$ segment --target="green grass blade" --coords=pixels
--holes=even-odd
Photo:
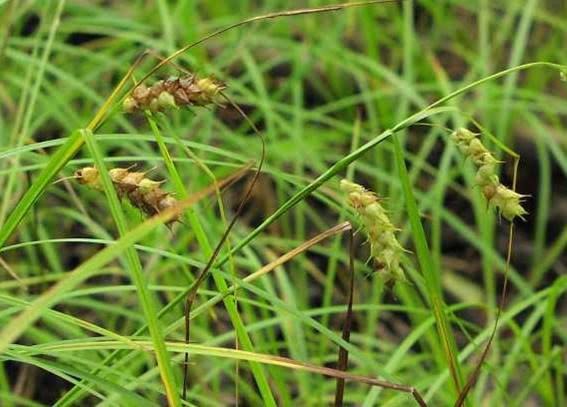
[[[406,207],[410,222],[412,231],[412,235],[421,271],[424,277],[430,304],[436,320],[439,338],[443,349],[445,353],[457,395],[459,393],[463,383],[462,375],[460,365],[456,357],[457,353],[456,341],[452,333],[449,321],[445,312],[446,305],[444,303],[441,292],[441,277],[439,271],[435,267],[434,261],[428,246],[428,242],[421,222],[419,210],[414,195],[412,186],[410,182],[403,154],[403,149],[398,139],[395,135],[393,138],[395,156],[405,201]]]
[[[135,248],[130,246],[126,250],[126,259],[132,279],[137,289],[138,297],[144,313],[155,350],[155,354],[168,401],[171,406],[180,406],[181,402],[169,355],[166,348],[161,325],[157,317],[157,310],[155,299],[150,291],[142,269],[141,262]],[[126,235],[128,229],[125,217],[113,183],[106,169],[103,156],[91,131],[86,129],[82,131],[82,135],[93,158],[100,175],[101,181],[115,222],[120,236]]]
[[[173,216],[176,212],[172,210],[150,219],[133,229],[112,245],[99,252],[83,263],[78,267],[69,273],[57,283],[34,300],[28,308],[4,326],[0,333],[0,353],[2,353],[9,345],[19,338],[24,331],[34,323],[37,319],[41,317],[44,310],[49,309],[60,301],[62,294],[69,292],[89,278],[99,273],[101,268],[121,254],[128,248],[143,238],[157,227],[161,225]],[[190,203],[185,204],[187,207]]]
[[[147,114],[147,118],[151,127],[165,162],[169,175],[173,180],[178,194],[185,198],[188,194],[175,165],[164,142],[163,136],[157,124],[151,114]],[[252,341],[245,329],[245,325],[239,315],[235,297],[231,296],[223,299],[224,304],[238,335],[239,343],[245,351],[253,352],[254,348]],[[264,367],[257,363],[251,362],[251,369],[265,404],[271,406],[275,406],[276,402],[271,390],[265,371]],[[193,211],[190,211],[187,216],[193,229],[197,235],[198,240],[207,257],[212,256],[212,250],[201,224]],[[213,278],[216,285],[220,292],[225,292],[229,289],[228,285],[223,277],[213,272]]]
[[[52,22],[50,26],[48,37],[46,41],[38,68],[34,75],[35,79],[29,99],[25,101],[26,107],[21,128],[15,128],[15,133],[13,134],[18,136],[16,143],[18,147],[22,145],[28,136],[29,129],[41,85],[44,78],[46,65],[50,56],[56,33],[60,23],[60,17],[65,5],[65,0],[60,0],[56,7]],[[17,172],[10,174],[6,183],[3,189],[3,201],[0,210],[0,223],[3,223],[8,202],[12,192],[12,189],[16,181]],[[18,165],[19,157],[15,157],[13,165]]]
[[[4,225],[0,229],[0,247],[2,247],[10,237],[19,224],[30,211],[33,205],[40,197],[45,190],[50,184],[51,181],[70,159],[75,155],[82,145],[83,141],[80,129],[71,134],[67,140],[53,155],[46,166],[41,172],[10,214]]]

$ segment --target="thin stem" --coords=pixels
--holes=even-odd
[[[342,339],[346,342],[350,342],[350,332],[352,323],[353,311],[354,283],[354,233],[350,228],[349,239],[349,292],[347,310],[345,321],[343,326]],[[337,379],[335,395],[335,407],[342,407],[343,403],[345,383],[345,379]],[[341,346],[339,349],[339,353],[337,366],[338,370],[346,371],[348,366],[348,350]]]
[[[493,328],[487,343],[482,353],[479,361],[476,365],[474,369],[460,393],[455,403],[454,407],[462,407],[470,390],[475,383],[482,367],[488,355],[492,343],[495,337],[498,327],[499,322],[505,303],[507,295],[508,279],[508,274],[510,267],[511,257],[513,245],[514,223],[510,221],[508,235],[506,262],[504,273],[504,280],[499,303],[495,319]],[[512,188],[515,192],[517,180],[517,174],[519,163],[519,156],[515,156],[514,161],[514,169],[512,185]]]
[[[184,314],[185,316],[185,343],[189,345],[190,339],[190,313],[199,288],[209,274],[230,232],[236,223],[249,199],[261,173],[266,153],[266,147],[264,138],[255,125],[248,117],[241,108],[222,92],[221,94],[241,115],[250,125],[261,142],[261,154],[258,166],[248,187],[231,221],[228,225],[226,229],[204,268],[201,271],[192,285],[189,292],[186,297]],[[186,400],[188,381],[188,370],[189,354],[187,351],[184,356],[184,365],[182,398]]]
[[[367,6],[375,4],[390,3],[399,3],[405,0],[376,0],[372,1],[353,2],[314,8],[304,8],[300,9],[276,12],[266,14],[249,18],[220,29],[202,38],[195,42],[181,48],[170,55],[159,63],[144,76],[140,82],[144,81],[169,62],[190,49],[212,38],[220,35],[230,30],[255,22],[270,19],[320,13],[337,11],[349,8]]]

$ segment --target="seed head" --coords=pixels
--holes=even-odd
[[[140,189],[144,192],[147,192],[154,191],[159,188],[162,182],[158,181],[156,181],[146,178],[145,178],[140,181],[138,185]]]
[[[501,213],[507,220],[512,221],[515,217],[519,217],[523,219],[523,215],[528,214],[522,206],[521,203],[525,195],[522,195],[500,184],[496,189],[496,192],[490,201],[499,209]]]
[[[123,111],[126,113],[133,113],[139,110],[140,109],[136,99],[131,96],[127,96],[123,102]]]
[[[162,80],[158,81],[149,87],[143,84],[138,85],[123,102],[123,110],[127,113],[131,113],[139,111],[148,110],[155,112],[161,112],[185,106],[205,106],[217,103],[218,96],[227,86],[210,77],[201,78],[197,78],[193,75],[186,75],[182,77],[171,77],[166,80]]]
[[[480,187],[483,194],[489,203],[498,209],[500,214],[510,221],[517,217],[521,217],[527,213],[521,204],[522,200],[525,196],[517,193],[503,185],[500,181],[496,173],[496,167],[499,162],[477,137],[477,135],[464,128],[456,129],[452,134],[451,138],[457,145],[459,149],[466,157],[470,157],[477,168],[477,172],[475,176],[475,183]]]
[[[149,216],[155,215],[166,209],[173,207],[177,204],[177,200],[168,193],[159,187],[164,181],[155,181],[145,177],[146,172],[137,172],[131,171],[127,168],[115,168],[108,171],[117,193],[120,197],[125,197],[129,200],[131,204],[139,209]],[[101,190],[102,186],[99,173],[97,169],[93,167],[86,167],[75,172],[75,176],[80,183],[96,189]],[[179,216],[175,216],[169,223],[179,220]]]
[[[407,281],[404,272],[400,264],[403,248],[395,237],[396,228],[391,222],[386,212],[379,202],[379,198],[372,192],[367,190],[362,186],[343,179],[340,183],[340,187],[343,192],[347,193],[347,202],[358,214],[364,230],[367,234],[370,245],[371,256],[375,267],[380,273],[385,282]]]
[[[100,180],[99,173],[97,169],[93,167],[84,167],[84,168],[76,171],[74,175],[77,179],[79,183],[89,186],[96,189],[102,189],[102,184],[101,186]]]

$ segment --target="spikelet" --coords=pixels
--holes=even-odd
[[[364,229],[367,235],[370,246],[370,251],[374,265],[386,283],[401,281],[407,281],[403,270],[400,264],[402,253],[405,251],[398,241],[395,235],[398,229],[392,224],[384,208],[380,205],[378,197],[372,192],[367,190],[362,186],[343,179],[340,183],[340,187],[343,192],[347,193],[347,202],[356,212],[359,216]]]
[[[173,207],[177,204],[177,200],[167,192],[163,191],[160,187],[163,181],[155,181],[145,177],[146,172],[139,172],[131,171],[127,168],[114,168],[109,171],[109,175],[118,194],[121,198],[127,197],[131,204],[149,216],[155,215],[169,208]],[[82,184],[98,190],[102,190],[102,185],[99,172],[95,167],[85,167],[75,172],[75,178]],[[176,216],[167,223],[171,223],[179,220],[179,216]]]
[[[218,96],[226,86],[212,78],[207,77],[203,78],[198,78],[193,75],[186,75],[182,77],[171,77],[165,80],[160,80],[149,87],[144,84],[137,85],[129,96],[124,99],[123,106],[123,110],[127,113],[132,113],[140,111],[149,110],[153,112],[159,112],[184,106],[205,106],[218,103]]]
[[[483,194],[489,203],[493,205],[507,220],[512,221],[515,217],[519,217],[523,219],[523,215],[527,214],[521,203],[525,196],[514,191],[503,185],[496,174],[496,165],[499,163],[489,150],[484,146],[476,134],[464,128],[460,128],[452,133],[451,138],[456,144],[458,148],[465,157],[470,157],[477,168],[477,172],[475,178],[475,183],[480,187]]]

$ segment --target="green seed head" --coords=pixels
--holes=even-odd
[[[160,111],[162,110],[166,110],[174,108],[177,108],[177,104],[176,104],[174,96],[169,93],[164,91],[165,92],[161,92],[157,100],[157,106]]]
[[[354,192],[361,193],[365,193],[366,189],[360,185],[349,181],[343,178],[340,182],[340,189],[344,192],[349,194]]]
[[[142,193],[146,192],[153,191],[159,188],[161,182],[152,180],[148,178],[144,178],[138,184],[139,188]]]
[[[124,168],[115,168],[110,170],[109,169],[109,174],[113,182],[120,182],[128,175],[129,171],[128,169]]]
[[[499,184],[499,179],[496,173],[495,166],[491,165],[482,165],[478,170],[475,176],[475,182],[478,186],[483,187],[489,185],[495,185],[495,186]]]
[[[525,196],[518,193],[500,184],[496,189],[496,192],[491,201],[494,205],[499,210],[503,217],[510,221],[517,217],[523,218],[523,215],[527,214],[527,211],[522,207],[521,202]]]
[[[351,182],[343,179],[340,184],[341,190],[347,193],[347,200],[349,204],[357,213],[368,238],[370,245],[370,252],[374,264],[379,274],[386,282],[397,281],[406,281],[405,275],[400,265],[400,258],[404,250],[395,237],[396,228],[391,222],[385,210],[380,204],[377,196],[360,185]]]
[[[130,97],[125,98],[123,102],[123,111],[127,113],[132,113],[138,110],[139,108],[137,101],[132,97],[128,96]]]
[[[467,145],[471,142],[470,141],[477,137],[476,136],[476,135],[467,129],[465,128],[460,128],[456,130],[451,134],[451,138],[457,145],[462,144]]]
[[[223,86],[218,83],[213,79],[212,78],[204,77],[206,78],[202,78],[197,81],[197,85],[203,93],[207,95],[211,98],[215,96],[222,90]]]
[[[498,177],[496,169],[498,161],[476,136],[475,134],[466,129],[462,128],[452,132],[451,138],[457,145],[460,151],[464,154],[466,158],[470,157],[478,169],[475,178],[475,183],[482,188],[482,192],[488,202],[498,209],[498,210],[507,220],[511,221],[516,217],[521,217],[527,213],[521,205],[521,201],[523,196],[502,185]]]

